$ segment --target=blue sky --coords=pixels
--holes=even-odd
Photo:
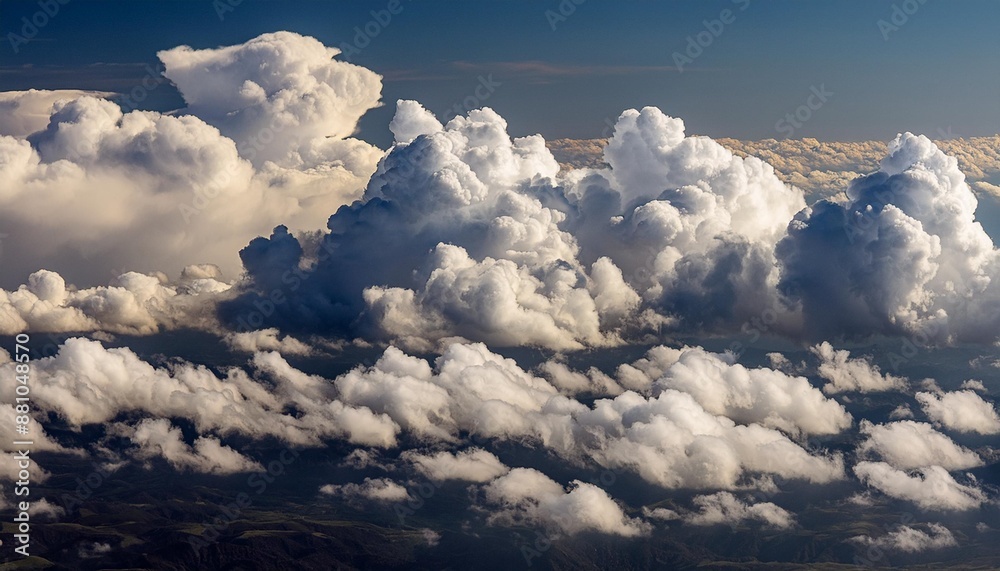
[[[793,135],[831,140],[887,139],[903,129],[934,135],[971,136],[1000,132],[1000,2],[979,0],[815,1],[711,0],[671,2],[604,2],[589,0],[574,6],[575,10],[553,28],[545,11],[560,12],[558,1],[453,2],[425,0],[401,0],[402,9],[350,60],[385,75],[384,106],[363,119],[361,137],[379,145],[389,142],[387,126],[395,99],[412,97],[440,115],[473,94],[482,76],[500,84],[480,103],[496,108],[508,121],[513,134],[541,133],[549,138],[599,136],[623,108],[656,105],[671,115],[684,118],[690,132],[753,139],[782,136],[775,123],[807,102],[813,86],[834,94]],[[389,2],[259,2],[244,0],[220,18],[212,0],[182,0],[162,2],[70,2],[15,53],[9,39],[39,7],[38,2],[0,1],[0,28],[7,40],[0,47],[0,90],[77,87],[125,91],[143,79],[146,64],[156,64],[156,51],[184,43],[198,48],[239,43],[264,32],[284,29],[316,37],[331,46],[355,41],[355,27],[364,28]],[[684,53],[689,41],[729,9],[731,21],[678,73],[674,53]],[[143,104],[149,108],[172,108],[179,102],[175,91],[164,85]],[[879,19],[891,23],[894,7],[912,12],[897,29],[879,30]]]

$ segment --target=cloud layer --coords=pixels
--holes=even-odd
[[[844,191],[852,180],[878,169],[879,159],[886,154],[887,144],[883,141],[835,142],[817,140],[813,138],[751,141],[723,138],[717,142],[739,156],[755,156],[772,165],[778,175],[784,182],[801,188],[811,200],[828,199],[843,200],[846,196]],[[928,134],[944,152],[958,159],[960,168],[973,183],[974,190],[1000,197],[1000,188],[988,181],[1000,175],[1000,136],[964,138],[954,138],[946,130]],[[602,151],[607,139],[557,139],[546,142],[563,169],[599,168],[605,165]]]
[[[362,510],[371,505],[408,508],[421,484],[465,486],[484,522],[498,526],[535,526],[558,536],[591,532],[627,537],[643,537],[667,520],[694,527],[720,525],[789,529],[799,524],[781,489],[840,488],[852,479],[879,496],[904,501],[929,514],[974,511],[992,500],[993,490],[962,471],[982,467],[994,452],[962,446],[930,424],[908,420],[878,424],[860,419],[860,440],[852,443],[853,416],[818,388],[823,361],[807,371],[815,381],[766,368],[746,368],[729,353],[717,354],[698,347],[655,347],[638,360],[618,364],[611,373],[578,370],[558,361],[547,361],[533,372],[477,343],[453,342],[431,361],[388,347],[377,361],[329,379],[297,370],[276,352],[256,349],[242,367],[212,369],[177,359],[155,367],[127,349],[108,349],[95,340],[68,339],[55,356],[36,360],[33,402],[41,416],[51,415],[76,432],[105,425],[105,437],[81,449],[68,449],[43,434],[36,440],[49,451],[150,467],[162,460],[178,471],[220,475],[265,471],[257,447],[234,443],[278,441],[297,449],[347,445],[355,451],[343,464],[361,472],[356,480],[322,486],[318,491]],[[624,502],[602,486],[608,475],[640,481],[658,493],[695,492],[676,509]],[[856,539],[905,551],[951,545],[942,534],[906,533],[898,537]],[[515,449],[542,453],[561,476],[502,457]],[[604,394],[545,379],[556,369],[560,377],[600,381]],[[604,471],[595,481],[566,477],[566,471]],[[15,457],[5,454],[5,478],[15,478]],[[107,438],[124,437],[126,444],[116,451]],[[12,374],[14,362],[0,363],[0,373]],[[36,467],[35,477],[44,481],[48,472]],[[0,398],[13,399],[9,385]],[[375,469],[389,477],[372,476]]]
[[[996,170],[986,149],[904,133],[889,142],[877,167],[870,157],[882,147],[865,144],[832,148],[829,168],[860,164],[867,173],[850,181],[829,180],[825,199],[808,206],[803,192],[779,175],[812,164],[805,141],[740,147],[686,134],[683,121],[652,107],[623,111],[597,165],[563,172],[541,136],[511,137],[505,119],[489,108],[472,110],[443,124],[415,101],[399,100],[389,127],[396,140],[387,152],[350,137],[364,113],[379,104],[381,78],[373,71],[338,60],[339,51],[302,35],[280,31],[221,48],[176,47],[159,52],[166,75],[183,95],[187,107],[167,114],[123,110],[108,99],[75,91],[7,93],[2,99],[12,117],[0,136],[1,227],[10,228],[4,246],[8,284],[2,311],[5,329],[154,333],[158,326],[220,329],[236,347],[279,347],[283,335],[375,341],[426,352],[454,339],[570,350],[652,340],[671,334],[776,334],[813,342],[902,334],[926,343],[993,342],[1000,296],[1000,254],[975,218],[977,200],[961,169],[980,180]],[[45,266],[69,283],[104,284],[168,273],[211,264],[222,269],[202,300],[156,301],[170,316],[150,315],[149,299],[103,301],[110,293],[66,286],[65,299],[43,300],[30,288],[61,278],[33,273]],[[831,363],[829,392],[895,389],[900,380],[841,363],[829,344],[817,346]],[[197,306],[197,311],[175,312],[173,305]],[[251,332],[275,329],[275,339]],[[13,288],[31,273],[24,291]],[[205,317],[218,306],[220,321]]]

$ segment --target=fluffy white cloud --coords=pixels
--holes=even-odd
[[[736,363],[733,354],[715,354],[698,347],[673,348],[658,346],[649,350],[644,358],[619,366],[613,378],[593,367],[585,373],[577,372],[557,361],[548,361],[540,367],[557,387],[570,394],[585,392],[615,396],[627,389],[644,394],[656,394],[665,389],[673,389],[691,394],[706,411],[744,423],[755,423],[794,434],[822,435],[839,433],[851,425],[851,418],[842,405],[826,397],[803,377],[791,377],[779,371],[765,368],[749,369]]]
[[[901,390],[906,387],[906,379],[889,374],[883,374],[878,366],[873,364],[869,358],[850,359],[850,352],[846,350],[835,350],[829,342],[824,342],[811,348],[811,352],[821,360],[818,369],[818,375],[829,381],[822,389],[828,394],[835,394],[843,392],[859,392],[863,393]]]
[[[316,39],[288,32],[262,34],[242,44],[211,49],[193,49],[185,45],[157,53],[165,68],[164,75],[176,85],[187,105],[183,112],[192,114],[217,128],[226,136],[238,142],[242,154],[257,166],[269,161],[284,163],[291,161],[308,162],[301,157],[325,145],[325,139],[342,140],[352,135],[361,116],[380,102],[381,76],[365,68],[334,59],[341,53],[339,49],[325,46]]]
[[[789,528],[795,525],[794,516],[786,510],[770,502],[764,502],[749,504],[742,501],[729,492],[720,492],[713,494],[694,497],[693,503],[698,507],[698,511],[690,513],[684,518],[685,522],[694,525],[711,525],[724,524],[735,525],[748,521],[759,521],[769,526],[781,529]]]
[[[603,490],[595,485],[579,481],[573,481],[568,489],[536,470],[528,468],[514,468],[510,472],[485,485],[484,492],[486,501],[498,507],[489,519],[492,523],[541,525],[569,535],[587,531],[630,537],[644,535],[649,532],[649,525],[627,516],[619,505]]]
[[[575,371],[563,362],[556,360],[549,360],[539,366],[539,371],[556,387],[565,394],[574,395],[583,393],[602,396],[616,396],[625,390],[611,377],[595,367],[591,367],[588,371],[584,372]]]
[[[927,416],[934,422],[952,430],[965,433],[972,432],[988,435],[1000,433],[1000,418],[994,406],[971,389],[951,392],[918,392],[915,396]]]
[[[366,478],[362,483],[349,483],[341,485],[328,484],[321,487],[320,492],[324,494],[343,497],[348,500],[363,499],[379,502],[401,502],[409,499],[409,494],[406,488],[400,484],[386,478]]]
[[[618,118],[613,135],[603,151],[625,205],[640,199],[657,199],[666,191],[678,190],[676,195],[668,197],[667,202],[690,200],[691,205],[704,206],[704,210],[692,214],[700,218],[713,211],[730,215],[719,222],[726,223],[734,231],[751,237],[780,235],[785,222],[805,205],[802,197],[781,183],[767,164],[753,157],[742,160],[708,137],[689,137],[685,135],[683,120],[663,115],[659,109],[647,107],[639,111],[627,110]],[[710,190],[706,195],[686,188],[701,185],[701,191]],[[699,231],[719,231],[714,228]]]
[[[46,332],[68,332],[101,331],[130,334],[152,334],[161,330],[182,327],[215,328],[217,323],[213,315],[214,303],[231,285],[218,281],[218,275],[205,276],[205,267],[194,266],[185,269],[179,280],[171,284],[164,275],[147,275],[131,272],[120,275],[107,286],[81,289],[68,285],[58,273],[42,270],[32,273],[25,284],[12,291],[0,290],[0,333],[10,335],[23,331]]]
[[[409,356],[394,347],[389,347],[372,367],[357,369],[339,377],[334,382],[344,403],[369,408],[377,413],[384,413],[405,430],[425,439],[454,441],[461,431],[496,438],[534,438],[547,445],[571,446],[572,421],[569,412],[583,408],[582,404],[560,395],[554,387],[522,370],[514,361],[492,353],[482,344],[453,344],[437,359],[435,369],[422,359]]]
[[[755,472],[826,483],[843,477],[843,460],[837,455],[813,455],[770,425],[783,425],[793,432],[833,433],[849,425],[851,419],[838,404],[803,390],[796,398],[834,418],[814,421],[791,415],[783,400],[762,398],[741,413],[768,425],[748,421],[741,425],[723,414],[707,411],[691,394],[670,388],[662,389],[656,397],[645,397],[629,390],[612,399],[599,399],[589,407],[560,393],[553,385],[524,371],[514,362],[494,354],[481,344],[452,344],[434,365],[390,347],[374,366],[357,369],[334,380],[342,401],[386,415],[404,430],[426,440],[456,441],[463,432],[493,439],[535,442],[568,459],[589,458],[607,468],[621,468],[636,472],[646,480],[668,488],[735,488],[743,478]],[[792,387],[806,382],[802,379],[787,381]],[[653,350],[653,357],[666,352]]]
[[[661,345],[649,349],[645,356],[632,363],[625,363],[618,366],[616,372],[616,380],[623,387],[642,394],[647,394],[651,393],[653,385],[658,379],[662,377],[665,371],[678,362],[680,356],[688,347],[677,349]]]
[[[394,139],[397,143],[407,145],[413,142],[419,135],[431,135],[442,131],[444,127],[436,117],[421,106],[418,102],[410,100],[398,100],[397,105],[397,110],[389,125],[389,129],[393,133]]]
[[[432,530],[428,528],[424,528],[420,530],[422,535],[426,542],[429,547],[436,547],[440,542],[441,534]]]
[[[619,369],[610,381],[641,387],[645,395],[626,389],[613,398],[579,401],[481,344],[453,343],[432,363],[390,347],[373,366],[362,366],[331,380],[294,369],[276,352],[255,352],[247,368],[222,369],[221,374],[182,361],[157,369],[125,349],[106,349],[94,341],[70,339],[55,357],[36,360],[33,400],[39,412],[57,414],[73,428],[109,422],[123,414],[148,417],[118,431],[136,443],[129,455],[140,461],[160,456],[177,469],[219,474],[258,470],[261,466],[240,452],[222,445],[218,437],[237,433],[254,439],[278,438],[294,446],[322,446],[325,440],[342,439],[359,446],[377,448],[409,444],[398,459],[426,479],[481,483],[493,523],[542,525],[569,534],[590,530],[623,535],[644,534],[651,527],[631,517],[599,488],[579,482],[565,487],[532,470],[507,468],[490,450],[500,440],[540,448],[565,463],[632,472],[659,487],[732,492],[760,487],[773,492],[773,476],[823,484],[844,479],[844,460],[838,452],[808,450],[790,437],[836,434],[851,424],[851,416],[801,378],[766,369],[747,369],[733,363],[730,355],[711,354],[699,348],[652,348],[645,357]],[[884,462],[860,462],[853,469],[862,482],[890,496],[933,510],[968,510],[987,500],[975,485],[960,484],[946,471],[982,465],[978,456],[924,424],[907,421],[878,426],[862,420],[859,455],[876,455]],[[733,523],[754,520],[779,528],[794,525],[794,516],[771,503],[746,503],[730,493],[708,493],[695,501],[696,510],[682,517],[694,524]],[[402,501],[408,496],[400,483],[376,479],[323,489],[349,500]],[[169,418],[189,419],[198,434],[186,440]],[[389,469],[365,449],[351,464]],[[468,437],[479,437],[478,447],[469,448]],[[794,410],[811,410],[815,420]],[[565,366],[564,374],[580,374]]]
[[[202,433],[241,434],[256,438],[272,436],[294,444],[316,446],[324,439],[341,438],[365,446],[392,447],[400,430],[430,442],[459,442],[466,433],[493,439],[535,442],[568,459],[589,458],[604,466],[632,469],[650,481],[668,487],[734,487],[749,473],[768,473],[820,482],[841,478],[842,462],[838,456],[812,455],[771,426],[782,426],[790,432],[828,434],[850,423],[841,406],[801,390],[803,406],[816,406],[829,418],[818,424],[788,414],[790,409],[775,397],[741,396],[748,373],[696,348],[678,352],[673,367],[696,364],[731,380],[732,398],[753,403],[753,414],[711,403],[708,410],[686,390],[701,390],[665,369],[664,378],[677,379],[676,388],[658,388],[655,398],[626,392],[611,400],[601,398],[590,407],[564,395],[554,386],[477,344],[452,344],[433,366],[390,347],[374,366],[358,368],[331,381],[296,370],[274,352],[254,354],[248,372],[239,368],[223,369],[221,376],[204,367],[181,362],[155,369],[127,349],[106,349],[94,340],[69,339],[55,356],[34,363],[41,382],[33,399],[41,410],[54,412],[75,427],[107,422],[125,412],[141,412],[157,418],[187,418]],[[456,465],[483,463],[483,470],[499,470],[503,467],[484,451],[452,458]],[[659,347],[635,365],[653,371],[650,361],[669,352]],[[443,456],[420,460],[426,469],[449,459]],[[801,381],[780,377],[793,388]],[[746,417],[735,423],[726,414]]]
[[[601,464],[610,468],[624,468],[638,472],[644,479],[667,488],[733,489],[750,474],[761,473],[822,483],[843,479],[843,459],[837,455],[812,455],[779,431],[756,424],[741,425],[726,417],[713,415],[700,406],[691,395],[667,388],[656,398],[647,399],[628,391],[612,400],[604,399],[594,402],[594,408],[576,415],[577,422],[594,443],[590,454]]]
[[[105,349],[98,341],[68,339],[55,356],[34,361],[37,382],[31,398],[38,411],[58,415],[74,429],[111,422],[122,415],[146,417],[134,426],[117,429],[136,444],[130,455],[139,460],[161,457],[178,469],[220,474],[258,469],[256,462],[221,444],[218,438],[236,434],[255,439],[276,438],[295,446],[322,446],[325,440],[340,439],[362,447],[381,448],[424,442],[432,447],[405,450],[399,458],[427,478],[488,482],[507,474],[509,469],[486,447],[466,448],[466,438],[515,442],[545,449],[564,461],[630,471],[663,488],[741,489],[767,474],[822,484],[844,478],[843,458],[829,452],[809,452],[774,426],[795,434],[831,434],[851,423],[841,406],[798,387],[804,380],[779,375],[770,380],[794,397],[783,401],[754,384],[770,378],[762,369],[754,373],[695,347],[679,350],[657,347],[624,370],[660,378],[646,382],[647,396],[630,391],[584,404],[480,344],[453,343],[433,364],[390,347],[373,366],[356,368],[332,381],[294,369],[276,352],[255,352],[246,368],[223,368],[220,373],[179,360],[157,369],[127,349]],[[700,371],[731,393],[725,398],[753,404],[744,408],[703,403],[683,390],[700,391],[700,387],[681,380]],[[790,413],[787,403],[798,401],[836,419],[817,424]],[[187,419],[198,433],[192,442],[166,419]],[[572,498],[593,497],[591,490],[582,485]],[[0,398],[14,398],[9,385]],[[0,365],[9,374],[14,363]],[[359,457],[360,465],[376,465]],[[729,414],[745,418],[735,422]]]
[[[796,215],[776,250],[783,274],[779,287],[790,303],[804,314],[802,335],[822,338],[837,335],[910,334],[922,342],[946,342],[958,339],[977,341],[996,339],[997,301],[1000,297],[997,278],[1000,267],[1000,253],[975,218],[977,202],[954,158],[945,154],[926,137],[906,133],[893,140],[877,172],[855,180],[848,190],[848,201],[842,205],[822,201]]]
[[[263,466],[222,444],[218,439],[209,437],[198,437],[191,446],[185,442],[180,429],[173,426],[168,419],[145,419],[133,427],[127,428],[126,432],[138,448],[133,454],[138,458],[144,460],[161,457],[178,470],[221,475],[245,472],[265,471]]]
[[[838,433],[851,426],[851,418],[842,405],[826,397],[803,377],[791,377],[775,370],[764,368],[748,369],[736,363],[732,355],[720,355],[709,353],[699,348],[682,350],[677,361],[663,372],[655,386],[667,389],[675,389],[691,394],[706,411],[744,423],[755,423],[794,434],[825,435]]]
[[[886,462],[896,468],[906,470],[921,467],[937,465],[949,470],[957,470],[981,466],[984,462],[976,453],[955,443],[947,436],[933,429],[931,425],[907,420],[885,424],[875,424],[863,419],[859,431],[867,438],[857,446],[860,453],[876,453]]]
[[[423,454],[413,451],[404,452],[402,457],[413,464],[419,473],[434,481],[458,480],[481,483],[490,481],[508,472],[509,468],[505,465],[493,454],[481,448],[472,448],[456,453],[443,451],[432,454]]]
[[[114,268],[179,270],[183,265],[197,260],[199,250],[212,249],[231,263],[233,254],[221,252],[219,246],[232,249],[236,245],[205,225],[211,215],[185,223],[179,206],[191,202],[194,193],[212,192],[232,196],[248,186],[253,170],[240,159],[232,142],[195,117],[171,117],[149,112],[135,111],[125,114],[111,101],[89,97],[60,102],[46,129],[27,140],[0,136],[0,204],[4,213],[1,221],[10,235],[5,241],[5,252],[32,251],[31,259],[18,255],[4,256],[12,276],[24,275],[44,264],[102,284]],[[229,175],[221,184],[214,180],[220,172]],[[78,261],[83,257],[95,268],[88,269]],[[232,212],[231,223],[240,219]]]
[[[108,422],[124,412],[142,412],[157,418],[184,418],[192,421],[200,433],[217,432],[223,435],[235,433],[257,438],[272,437],[297,445],[318,446],[324,439],[342,438],[352,443],[378,447],[390,447],[396,444],[395,436],[399,429],[387,416],[376,414],[367,408],[350,406],[336,399],[329,382],[319,377],[310,376],[293,369],[276,353],[257,353],[252,362],[257,378],[253,378],[240,368],[230,368],[220,377],[205,367],[182,362],[163,368],[156,368],[140,359],[128,349],[106,349],[98,342],[74,337],[66,341],[55,356],[34,361],[34,372],[38,381],[32,393],[33,404],[40,410],[54,412],[74,428]],[[6,400],[13,401],[13,386],[8,386],[0,392]],[[12,363],[0,367],[13,376]],[[286,407],[294,407],[299,413],[295,415],[285,412]]]
[[[614,325],[639,301],[610,260],[596,260],[589,277],[578,259],[574,239],[559,227],[567,214],[546,205],[521,182],[553,177],[558,168],[538,136],[512,140],[506,133],[506,122],[489,108],[468,113],[468,117],[457,117],[441,128],[433,124],[427,114],[412,103],[401,102],[393,127],[403,138],[381,164],[365,195],[372,209],[381,205],[375,199],[392,202],[409,211],[407,218],[423,213],[420,218],[402,221],[412,230],[423,233],[443,223],[430,255],[421,262],[417,288],[373,287],[363,292],[368,318],[379,331],[417,347],[420,339],[437,339],[456,335],[498,344],[535,344],[561,348],[579,348],[584,344],[599,345],[606,342],[600,325]],[[423,136],[405,143],[420,130]]]
[[[963,511],[978,508],[987,498],[979,488],[958,483],[945,468],[938,466],[928,466],[917,469],[913,475],[883,462],[859,462],[854,468],[854,472],[863,482],[890,497],[911,502],[926,510],[949,511]]]
[[[45,128],[49,124],[49,119],[56,107],[57,103],[86,96],[105,97],[112,95],[111,93],[66,89],[68,90],[40,90],[33,89],[25,91],[0,92],[0,135],[22,138]]]
[[[176,469],[222,475],[263,469],[258,462],[221,443],[274,438],[297,448],[339,439],[357,447],[344,464],[358,469],[405,470],[435,481],[473,482],[492,523],[537,525],[568,535],[591,531],[634,538],[653,529],[598,487],[575,480],[565,486],[532,469],[507,467],[493,452],[516,444],[567,466],[628,472],[666,490],[701,490],[692,510],[643,509],[644,518],[706,524],[755,522],[782,529],[796,525],[794,515],[770,502],[749,503],[732,493],[755,489],[774,493],[776,477],[820,485],[844,479],[845,436],[825,445],[855,420],[830,394],[905,390],[908,382],[825,342],[811,348],[826,386],[816,390],[788,358],[771,354],[772,368],[752,368],[698,347],[654,347],[635,362],[576,370],[559,354],[530,371],[491,350],[496,345],[572,351],[706,333],[782,334],[815,342],[902,333],[920,342],[995,341],[1000,295],[1000,254],[975,220],[976,193],[996,191],[987,181],[971,187],[963,177],[995,173],[997,151],[901,134],[878,165],[879,143],[832,145],[838,156],[820,160],[808,142],[747,145],[686,135],[683,122],[651,107],[623,112],[600,159],[563,173],[540,136],[510,137],[505,119],[486,107],[442,123],[414,101],[400,101],[390,127],[396,141],[387,153],[351,137],[364,113],[379,104],[380,76],[337,59],[338,50],[285,31],[218,49],[173,48],[159,54],[188,106],[170,113],[124,111],[103,95],[69,91],[0,94],[0,211],[7,290],[0,290],[0,334],[34,331],[145,335],[168,329],[242,327],[220,333],[232,350],[251,354],[245,366],[212,368],[174,359],[155,367],[127,349],[107,349],[94,340],[70,339],[55,356],[35,361],[37,416],[55,415],[75,430],[130,419],[108,429],[133,441],[127,455],[142,462],[161,457]],[[862,419],[854,474],[871,489],[851,501],[870,504],[874,491],[933,510],[972,510],[989,499],[970,475],[960,483],[950,471],[982,466],[994,453],[969,450],[927,424],[910,420],[877,425]],[[1000,419],[982,384],[971,381],[949,394],[928,385],[915,396],[929,420],[952,431],[1000,434]],[[353,339],[392,343],[377,360],[331,379],[294,369],[281,355],[310,355]],[[405,485],[385,477],[321,487],[320,492],[353,501],[400,502],[410,498]],[[926,531],[906,527],[859,543],[910,552],[955,545],[949,530],[931,524]],[[38,430],[35,450],[83,455]],[[837,201],[807,208],[803,193],[787,181]],[[16,478],[15,456],[0,453],[0,479]],[[10,354],[0,349],[0,374],[11,373]],[[374,450],[412,446],[383,460]],[[241,327],[252,311],[261,314],[260,326]],[[32,478],[42,482],[49,474],[35,464]],[[913,417],[902,404],[889,417]],[[172,420],[197,431],[188,439]],[[439,354],[429,361],[403,352]]]
[[[315,351],[311,346],[289,335],[279,338],[279,332],[275,327],[270,329],[242,332],[229,333],[223,339],[233,350],[251,353],[255,353],[259,351],[275,351],[282,354],[293,355],[310,355]]]
[[[603,154],[610,169],[577,171],[567,175],[568,194],[577,204],[576,234],[585,260],[607,255],[622,270],[627,282],[641,295],[642,299],[662,313],[676,314],[687,327],[706,327],[728,322],[728,327],[760,317],[763,310],[782,311],[773,293],[777,275],[772,252],[789,219],[805,205],[801,193],[781,183],[770,166],[755,158],[741,159],[707,137],[686,136],[682,120],[668,117],[654,107],[622,112]]]
[[[4,94],[0,98],[0,107],[6,107],[0,138],[0,222],[5,232],[5,276],[17,280],[40,267],[50,267],[84,285],[98,284],[127,270],[177,272],[194,261],[219,264],[230,277],[240,275],[237,251],[250,239],[282,222],[299,232],[322,229],[330,213],[360,196],[383,151],[348,137],[364,111],[377,105],[381,84],[377,73],[331,59],[338,51],[309,38],[286,32],[264,35],[240,45],[210,50],[194,50],[184,47],[161,52],[167,75],[180,87],[189,107],[171,115],[145,111],[124,112],[114,101],[74,92]],[[48,111],[39,131],[39,113]]]
[[[909,553],[916,553],[931,550],[957,546],[958,544],[952,532],[946,527],[938,523],[929,523],[926,531],[908,526],[903,526],[877,538],[865,535],[852,538],[853,542],[866,546],[872,546],[885,550]]]
[[[893,409],[890,413],[889,418],[893,420],[907,419],[911,419],[915,416],[912,411],[908,405],[902,404]]]
[[[509,260],[497,260],[488,257],[479,262],[471,258],[466,250],[457,246],[441,244],[435,248],[431,261],[432,266],[426,284],[417,292],[408,289],[374,287],[365,291],[364,297],[369,313],[377,319],[379,328],[389,335],[414,348],[429,347],[422,341],[461,336],[503,346],[516,345],[542,345],[559,349],[578,349],[583,347],[580,340],[596,346],[603,344],[598,313],[593,299],[587,289],[574,287],[579,280],[578,273],[570,269],[554,268],[543,280],[533,276],[529,268],[521,267]],[[563,295],[550,296],[546,292],[558,292]]]
[[[989,392],[981,380],[965,380],[960,386],[961,389],[971,390],[983,393]]]

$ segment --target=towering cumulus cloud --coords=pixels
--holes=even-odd
[[[797,215],[777,249],[782,273],[780,289],[804,315],[802,335],[819,339],[837,335],[869,335],[875,333],[920,333],[935,341],[995,339],[1000,255],[974,216],[977,202],[954,158],[945,155],[928,138],[907,133],[893,140],[878,172],[855,180],[848,190],[849,203],[839,204],[823,201]]]
[[[300,164],[342,160],[339,154],[359,141],[345,141],[355,130],[357,122],[364,113],[378,104],[381,88],[381,77],[370,70],[334,59],[341,53],[339,49],[325,46],[315,39],[288,32],[278,32],[259,36],[241,45],[199,50],[183,46],[159,52],[159,56],[166,68],[164,75],[174,83],[184,97],[187,107],[184,112],[197,116],[237,142],[242,155],[259,167],[267,161]]]
[[[398,140],[370,181],[362,201],[341,208],[328,221],[329,232],[316,244],[302,244],[281,227],[268,239],[257,239],[240,253],[257,292],[228,307],[230,318],[252,317],[255,308],[269,309],[277,326],[318,328],[331,332],[390,338],[422,348],[444,337],[460,336],[501,344],[534,344],[567,349],[606,343],[601,323],[611,325],[637,303],[636,297],[609,261],[596,262],[595,279],[577,259],[578,248],[572,235],[558,226],[565,220],[564,201],[550,188],[558,167],[539,136],[510,139],[503,119],[490,109],[476,110],[443,126],[415,102],[401,102],[392,126]],[[312,248],[316,262],[306,273],[298,269],[309,262],[307,247]],[[290,303],[269,305],[268,296],[290,297]]]
[[[329,221],[330,232],[317,245],[301,243],[281,227],[268,239],[257,239],[240,253],[257,291],[227,309],[232,322],[255,312],[274,313],[272,325],[322,327],[328,331],[384,337],[417,347],[428,347],[439,339],[457,336],[503,345],[522,344],[569,348],[618,342],[624,332],[675,323],[716,326],[760,316],[762,307],[780,311],[775,288],[778,276],[772,252],[789,219],[805,205],[800,193],[778,181],[770,167],[757,159],[741,159],[705,137],[684,137],[683,123],[651,108],[623,113],[606,153],[611,169],[573,172],[567,179],[557,179],[558,167],[539,137],[509,138],[504,120],[490,109],[476,110],[442,125],[415,102],[401,101],[391,125],[397,143],[381,162],[361,202],[339,210]],[[272,308],[266,298],[291,293],[291,303]],[[318,262],[303,274],[310,248]]]
[[[0,108],[7,110],[0,126],[0,222],[4,232],[4,285],[9,287],[41,267],[52,268],[80,285],[98,285],[126,270],[177,272],[190,263],[215,263],[231,278],[239,275],[238,249],[250,239],[280,222],[302,232],[319,229],[331,211],[359,196],[382,151],[349,137],[360,115],[378,104],[381,77],[366,69],[332,59],[339,53],[310,38],[284,32],[262,36],[241,45],[209,51],[180,47],[160,53],[167,77],[176,82],[189,106],[169,114],[135,110],[126,112],[102,95],[71,91],[5,93],[0,99]]]
[[[569,192],[579,214],[576,226],[585,261],[608,255],[622,270],[627,281],[639,292],[645,304],[657,312],[678,317],[682,326],[739,328],[739,324],[761,316],[762,309],[780,310],[773,292],[778,279],[773,256],[774,245],[782,236],[789,219],[806,205],[800,191],[782,184],[770,166],[756,158],[740,158],[707,137],[685,136],[682,120],[668,117],[656,108],[648,107],[640,111],[628,110],[622,114],[604,152],[610,169],[598,171],[574,171]]]
[[[538,345],[561,349],[612,344],[655,330],[732,333],[762,319],[772,331],[818,340],[882,333],[920,333],[935,341],[993,338],[999,252],[974,218],[976,200],[955,162],[926,138],[905,134],[893,141],[879,171],[854,181],[846,204],[823,201],[808,209],[800,191],[781,182],[769,165],[753,157],[740,158],[709,138],[685,136],[683,122],[652,108],[623,112],[603,153],[608,167],[560,172],[539,137],[509,138],[504,120],[487,107],[442,124],[415,102],[400,101],[391,128],[397,140],[372,177],[362,200],[333,214],[328,223],[329,233],[316,240],[300,240],[280,226],[269,239],[257,239],[240,253],[252,280],[247,295],[225,309],[230,324],[256,316],[253,326],[296,327],[343,335],[392,340],[414,348],[430,348],[441,339],[459,337],[503,345]],[[879,383],[893,389],[901,380],[888,376]],[[275,295],[290,302],[277,307],[268,298]]]

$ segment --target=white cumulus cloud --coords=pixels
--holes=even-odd
[[[484,489],[486,501],[498,507],[490,516],[490,522],[501,524],[518,524],[541,525],[569,535],[587,531],[630,537],[645,535],[649,532],[649,525],[637,519],[628,517],[617,503],[602,489],[592,484],[574,480],[567,489],[538,471],[530,468],[514,468],[508,473],[487,484]]]
[[[942,466],[930,466],[919,468],[912,473],[895,468],[884,462],[866,462],[858,462],[853,471],[863,482],[890,497],[911,502],[924,510],[947,511],[963,511],[978,508],[986,499],[986,495],[977,487],[960,484]]]
[[[897,529],[876,538],[865,535],[853,537],[852,541],[865,546],[873,546],[880,549],[910,553],[916,553],[931,550],[958,546],[957,542],[951,531],[943,525],[938,523],[929,523],[926,531],[908,526],[901,526]]]
[[[434,481],[458,480],[481,483],[490,481],[508,472],[509,468],[505,465],[493,454],[481,448],[473,448],[455,453],[444,451],[431,454],[423,454],[413,451],[408,451],[403,454],[404,458],[413,464],[419,473]]]
[[[684,517],[685,522],[694,525],[708,525],[727,524],[734,525],[750,521],[759,521],[769,526],[781,529],[789,528],[795,525],[794,516],[786,510],[770,502],[750,503],[743,502],[729,492],[719,492],[715,494],[698,496],[692,500],[699,510]]]
[[[905,470],[922,467],[937,465],[949,470],[958,470],[981,466],[984,462],[976,453],[955,443],[947,436],[933,429],[929,424],[906,420],[884,424],[875,424],[863,419],[859,430],[867,438],[858,445],[858,451],[862,453],[877,453],[881,458],[894,467]]]
[[[320,492],[324,494],[343,497],[350,500],[363,499],[379,502],[401,502],[409,499],[409,493],[403,485],[386,478],[367,478],[361,483],[349,483],[341,485],[329,484],[321,487]]]
[[[951,392],[918,392],[915,396],[927,416],[933,421],[949,429],[965,433],[971,432],[988,435],[1000,433],[1000,418],[994,405],[984,399],[971,389]]]
[[[843,392],[859,392],[863,393],[901,390],[906,387],[906,379],[889,374],[883,374],[878,366],[871,363],[870,359],[862,358],[851,359],[849,350],[835,350],[830,343],[824,342],[811,348],[811,352],[820,359],[818,374],[830,382],[823,387],[823,391],[829,394],[835,394]]]
[[[218,439],[209,437],[198,437],[191,446],[184,441],[180,429],[171,425],[168,419],[147,419],[126,430],[130,438],[139,447],[134,453],[137,458],[144,460],[161,457],[177,470],[223,475],[244,472],[264,471],[263,466],[227,446],[222,445]]]

